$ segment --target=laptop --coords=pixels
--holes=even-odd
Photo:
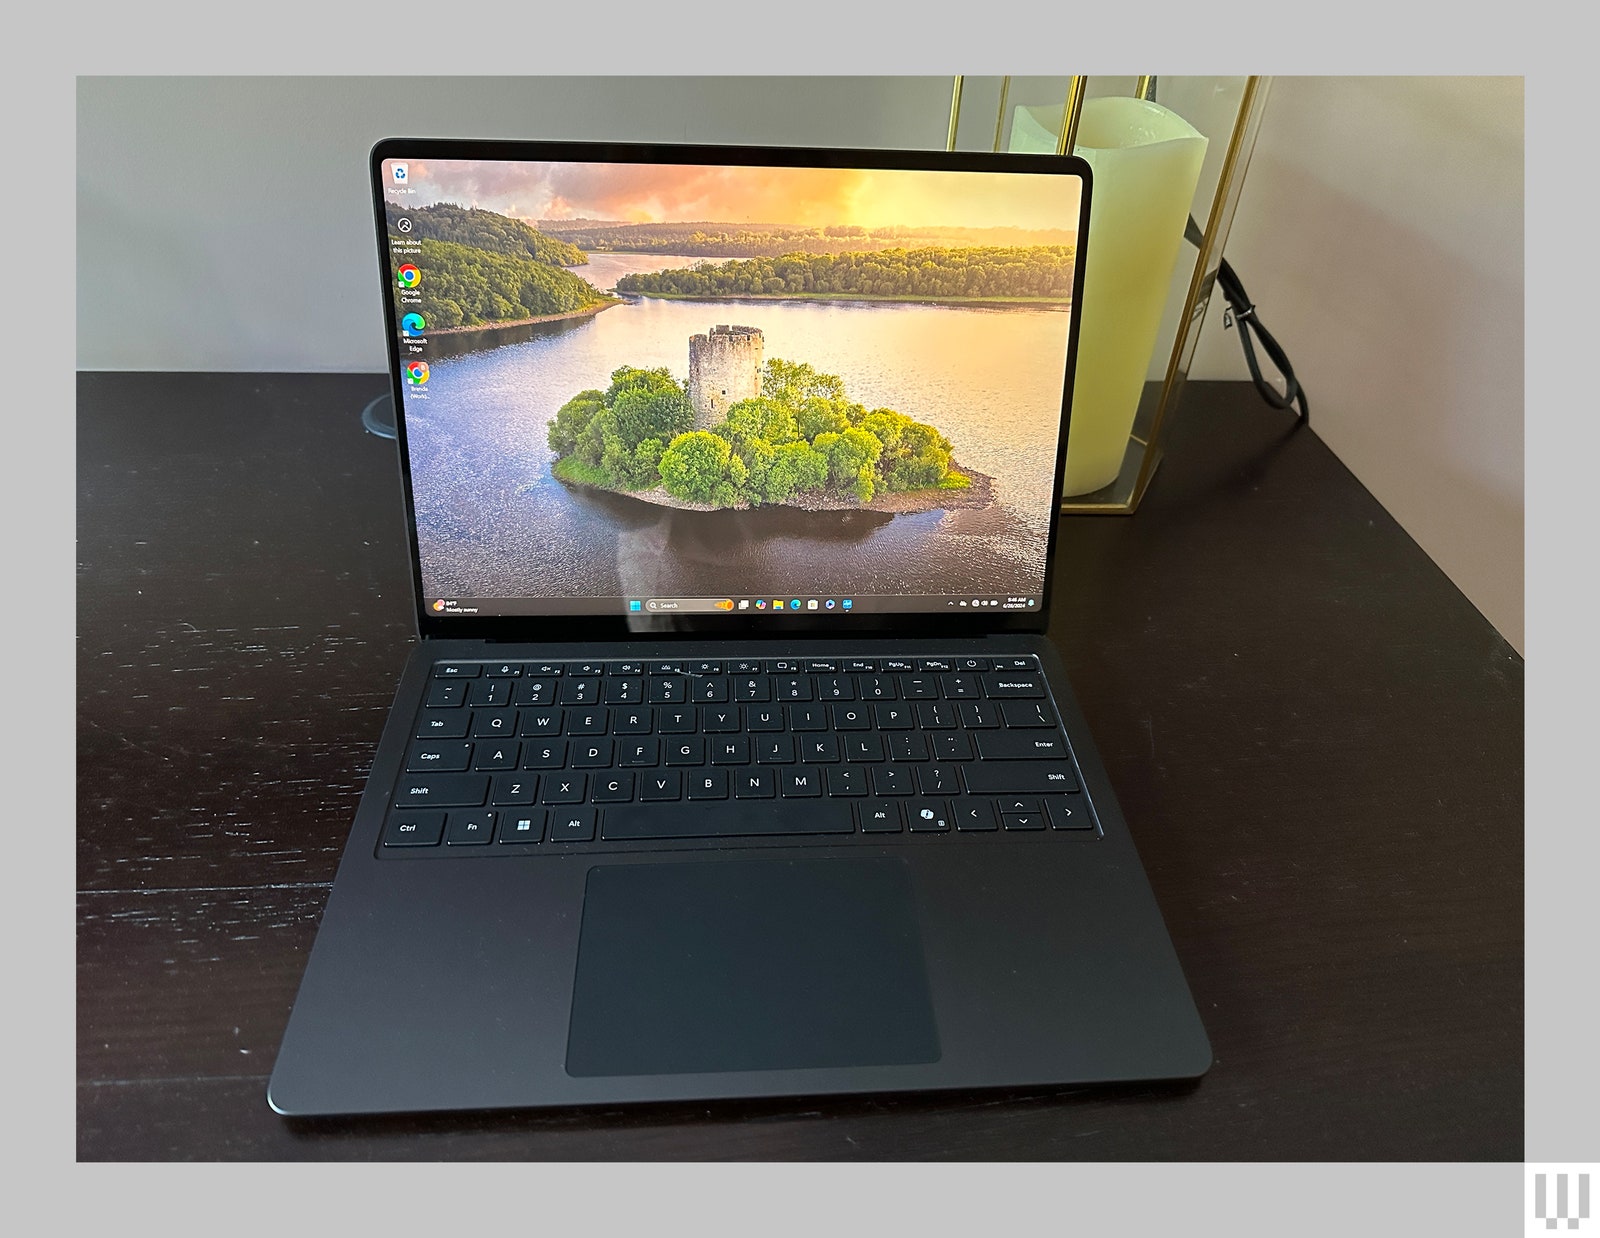
[[[1091,197],[1088,165],[1068,156],[389,139],[373,148],[370,167],[419,638],[401,676],[268,1086],[270,1107],[291,1117],[1189,1080],[1209,1069],[1211,1049],[1130,836],[1047,631],[1056,537]]]

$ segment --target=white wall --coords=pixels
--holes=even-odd
[[[1524,652],[1524,127],[1522,78],[1276,78],[1226,254],[1307,387],[1315,430],[1518,652]],[[1211,315],[1196,361],[1211,370],[1238,343]]]
[[[380,136],[506,136],[931,148],[945,145],[951,80],[941,76],[874,78],[80,78],[78,92],[78,367],[85,370],[376,371],[386,367],[365,159]],[[1317,431],[1519,652],[1522,648],[1523,123],[1521,79],[1276,78],[1226,253],[1306,385]],[[1194,378],[1246,377],[1235,333],[1222,331],[1218,296],[1196,347]],[[963,103],[962,147],[989,147],[998,79],[974,80]]]

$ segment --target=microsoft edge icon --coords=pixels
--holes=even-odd
[[[801,600],[797,598],[790,601],[790,610],[798,610],[801,606]]]

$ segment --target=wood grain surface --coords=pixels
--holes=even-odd
[[[77,898],[78,1158],[86,1161],[376,1159],[723,1160],[1521,1160],[1523,1156],[1523,663],[1518,656],[1317,438],[1261,403],[1247,383],[1190,383],[1153,490],[1136,516],[1062,518],[1051,624],[1213,1041],[1216,1065],[1196,1086],[969,1093],[317,1122],[287,1122],[266,1107],[266,1079],[414,626],[396,446],[361,429],[360,410],[387,387],[383,375],[94,374],[78,378]]]

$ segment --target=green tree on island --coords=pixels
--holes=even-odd
[[[806,494],[864,503],[883,493],[968,486],[969,478],[951,470],[951,443],[935,428],[888,408],[869,409],[848,399],[840,377],[820,373],[808,364],[770,358],[762,369],[762,395],[733,404],[722,423],[695,431],[688,393],[664,367],[648,371],[625,366],[614,372],[608,390],[583,390],[562,406],[548,425],[548,445],[559,457],[552,470],[557,477],[619,490],[647,490],[659,486],[677,499],[720,506],[784,504]]]

